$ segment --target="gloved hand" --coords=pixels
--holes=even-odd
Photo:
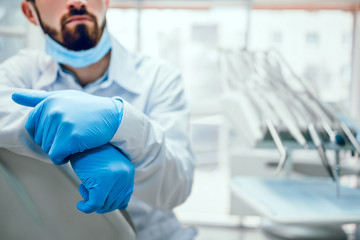
[[[76,174],[82,182],[79,188],[80,193],[84,200],[77,203],[77,208],[84,213],[91,213],[95,211],[98,213],[105,213],[113,211],[117,209],[126,209],[133,191],[134,181],[134,167],[128,159],[116,148],[110,144],[106,144],[106,145],[69,156],[70,162]]]
[[[38,145],[47,153],[52,161],[56,164],[63,164],[67,162],[67,156],[107,144],[115,134],[121,122],[123,113],[123,106],[122,101],[110,98],[94,96],[83,92],[72,90],[65,90],[63,91],[36,93],[14,93],[12,99],[18,104],[35,108],[30,113],[25,126],[30,136],[34,141]]]

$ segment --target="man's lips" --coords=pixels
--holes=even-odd
[[[71,22],[86,21],[91,21],[91,18],[88,16],[73,16],[69,18],[66,22],[66,24],[70,23]]]

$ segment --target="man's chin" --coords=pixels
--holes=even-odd
[[[98,32],[95,28],[91,28],[86,24],[78,24],[73,28],[68,28],[64,29],[63,34],[63,43],[64,47],[68,48],[68,49],[76,51],[85,50],[92,48],[97,44],[98,40]]]

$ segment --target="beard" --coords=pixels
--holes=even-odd
[[[100,28],[96,17],[92,14],[88,12],[85,8],[77,9],[71,9],[69,13],[63,16],[60,21],[61,27],[60,32],[49,26],[42,21],[36,7],[37,14],[39,19],[40,25],[44,33],[48,35],[67,49],[75,51],[87,50],[95,47],[100,40],[104,29],[106,25],[106,18]],[[68,18],[73,16],[88,16],[91,20],[93,22],[93,26],[91,27],[85,24],[79,24],[72,28],[68,28],[66,23]]]
[[[91,30],[87,25],[83,24],[80,24],[71,30],[66,28],[62,29],[61,34],[62,32],[62,43],[61,43],[65,48],[76,51],[91,49],[91,48],[95,47],[99,40],[101,35],[99,32],[102,31],[97,27],[97,23]]]

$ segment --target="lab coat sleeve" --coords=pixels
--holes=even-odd
[[[135,181],[134,196],[143,201],[156,208],[164,210],[170,210],[184,202],[190,193],[193,179],[194,161],[188,138],[188,108],[183,89],[182,81],[180,75],[176,73],[167,73],[168,76],[160,77],[153,87],[153,90],[148,100],[148,107],[146,115],[124,100],[124,113],[122,122],[111,143],[121,149],[129,158],[135,167]]]
[[[15,153],[48,162],[50,162],[50,160],[46,154],[31,140],[25,129],[25,123],[31,108],[21,106],[12,101],[11,95],[15,92],[32,92],[37,90],[31,90],[31,82],[28,80],[37,74],[36,68],[32,68],[33,64],[30,63],[36,61],[34,56],[32,56],[22,53],[0,64],[0,148],[5,148]]]

